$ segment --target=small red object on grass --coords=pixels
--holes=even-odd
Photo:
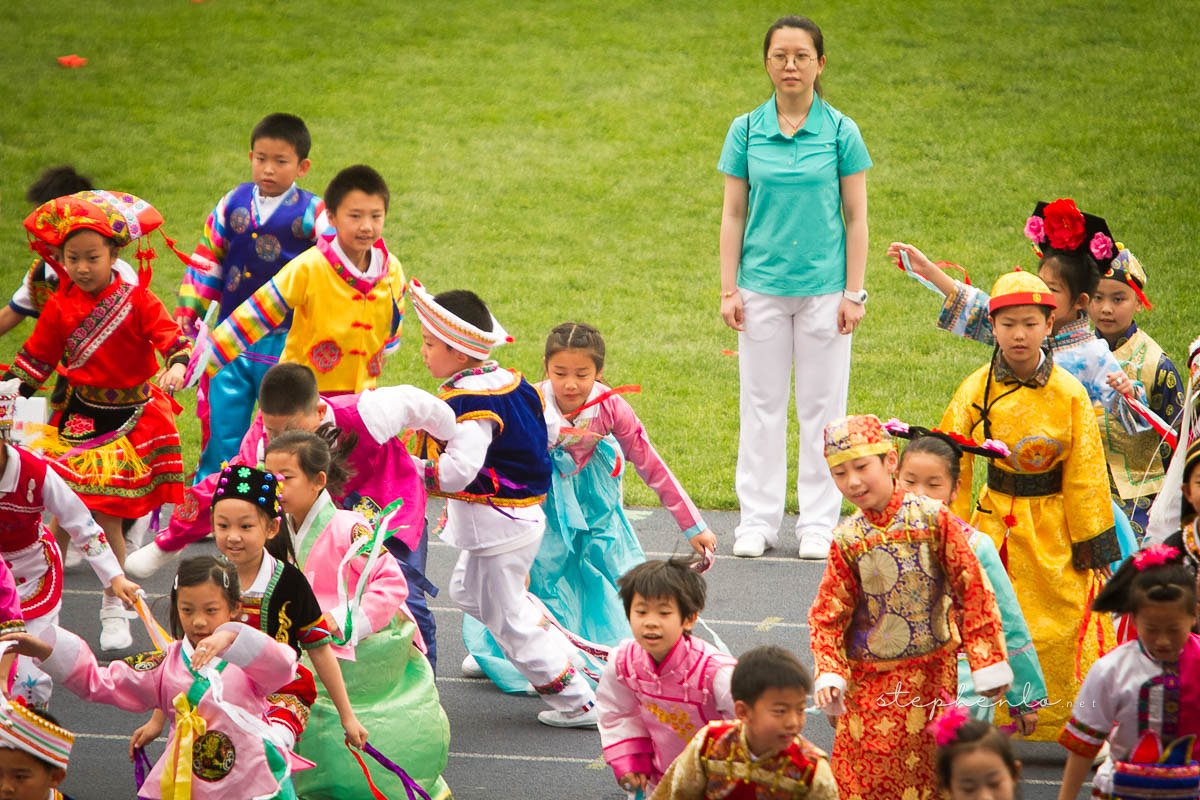
[[[738,354],[737,350],[725,349],[721,349],[721,355],[728,356],[737,356]]]
[[[88,60],[75,54],[69,54],[71,55],[62,56],[57,58],[57,62],[62,66],[68,68],[77,68],[85,66]]]

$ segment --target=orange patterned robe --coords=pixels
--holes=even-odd
[[[837,529],[818,594],[809,616],[811,643],[818,674],[817,689],[832,685],[843,689],[844,713],[838,717],[831,765],[842,797],[851,800],[917,800],[937,797],[934,741],[924,728],[956,696],[956,653],[961,643],[970,663],[977,690],[985,692],[1012,682],[995,596],[966,537],[964,525],[939,502],[897,489],[886,509],[881,512],[860,510]]]

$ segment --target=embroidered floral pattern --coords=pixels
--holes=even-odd
[[[69,435],[76,438],[90,435],[94,433],[96,429],[95,422],[92,418],[78,413],[72,413],[68,418],[63,426],[63,431]]]
[[[319,372],[325,373],[333,370],[342,359],[343,352],[336,342],[330,339],[326,339],[316,343],[310,350],[308,355],[311,365]]]
[[[84,365],[106,340],[128,317],[132,310],[132,304],[127,301],[134,291],[134,287],[122,282],[109,294],[101,299],[72,333],[67,338],[64,350],[69,369],[76,369]]]

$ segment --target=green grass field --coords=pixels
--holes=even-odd
[[[826,99],[857,121],[876,165],[869,174],[871,243],[869,312],[856,338],[850,409],[935,423],[959,380],[988,357],[986,350],[934,330],[937,299],[890,267],[882,253],[898,238],[968,266],[976,283],[987,285],[1003,270],[1033,261],[1020,229],[1036,200],[1071,195],[1083,209],[1101,214],[1147,267],[1153,310],[1143,324],[1177,360],[1200,327],[1189,322],[1200,294],[1187,278],[1199,225],[1200,35],[1194,3],[1038,2],[709,3],[705,2],[262,2],[135,0],[84,6],[55,0],[0,3],[0,25],[8,34],[0,59],[8,109],[0,119],[0,292],[15,287],[30,260],[22,228],[25,187],[45,165],[71,162],[103,186],[138,193],[157,205],[182,248],[191,249],[215,200],[248,175],[249,129],[265,113],[283,110],[303,115],[314,135],[313,168],[304,185],[318,193],[340,167],[365,161],[382,171],[393,189],[386,237],[408,272],[436,290],[465,286],[479,292],[518,341],[499,352],[503,361],[537,377],[545,333],[568,318],[593,322],[607,335],[610,382],[640,382],[644,394],[631,399],[659,448],[701,507],[734,508],[737,400],[736,337],[718,318],[717,240],[723,182],[714,168],[729,121],[770,96],[759,49],[765,28],[781,13],[806,13],[824,27],[827,48]],[[435,387],[417,357],[417,321],[410,313],[406,345],[388,367],[385,380]],[[176,259],[159,258],[155,286],[169,306],[183,269]],[[180,421],[190,461],[197,455],[197,423],[189,411]],[[0,360],[7,361],[31,328],[27,322],[0,342]],[[90,60],[83,69],[63,69],[54,59],[73,52]],[[627,495],[634,504],[655,500],[634,476]]]

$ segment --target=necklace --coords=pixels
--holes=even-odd
[[[781,111],[777,109],[777,115],[792,128],[791,135],[794,135],[805,122],[808,114],[806,111],[799,123],[794,122]]]

